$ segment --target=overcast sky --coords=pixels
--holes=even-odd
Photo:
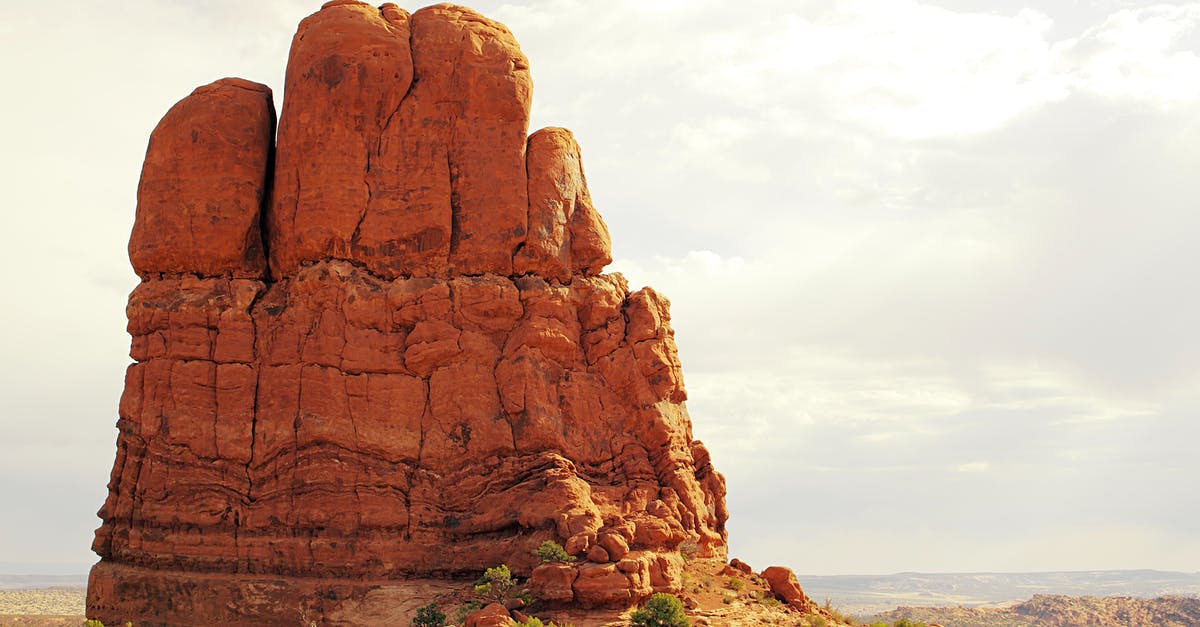
[[[1104,0],[1046,2],[863,0],[809,2],[796,0],[547,0],[517,4],[488,0],[473,6],[512,28],[531,62],[535,85],[532,126],[567,126],[579,138],[593,198],[612,231],[616,270],[669,296],[695,425],[728,480],[731,553],[760,568],[777,562],[809,574],[1146,568],[1200,571],[1200,289],[1200,2],[1157,4]],[[95,558],[89,549],[114,452],[116,411],[130,342],[124,330],[124,301],[136,282],[124,252],[134,214],[136,185],[148,135],[165,111],[196,86],[235,75],[272,85],[279,107],[288,45],[299,20],[319,7],[319,0],[208,0],[191,2],[8,2],[0,10],[0,71],[5,83],[0,126],[0,265],[5,269],[0,337],[0,572],[83,572]]]

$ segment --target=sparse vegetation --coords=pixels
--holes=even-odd
[[[540,545],[534,552],[535,556],[543,563],[567,563],[576,561],[576,557],[568,554],[562,546],[553,540],[547,540]]]
[[[499,602],[504,600],[515,584],[510,570],[504,563],[498,566],[486,569],[481,579],[477,581],[474,587],[474,592],[479,596],[490,601]]]
[[[841,611],[832,605],[831,599],[827,597],[823,605],[823,610],[838,622],[854,625],[859,623],[856,618]]]
[[[522,621],[513,621],[513,627],[574,627],[574,624],[570,623],[566,623],[544,622],[540,619],[536,617],[529,617]]]
[[[412,627],[444,627],[446,623],[446,615],[440,611],[435,603],[431,603],[418,609],[416,615],[412,621]]]
[[[484,603],[477,601],[470,601],[460,606],[456,612],[454,624],[461,625],[466,622],[466,617],[471,613],[482,608]]]
[[[672,594],[664,593],[654,593],[643,607],[630,614],[630,625],[636,627],[690,627],[690,622],[685,613],[683,605],[680,599]]]
[[[745,582],[740,579],[741,578],[733,577],[727,581],[727,586],[730,590],[737,591],[741,591],[745,586]]]

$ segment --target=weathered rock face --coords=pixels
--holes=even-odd
[[[287,76],[268,243],[275,278],[291,277],[302,263],[338,258],[359,262],[378,276],[452,276],[458,274],[513,274],[513,257],[524,242],[530,219],[525,158],[531,87],[527,62],[508,29],[465,8],[438,4],[410,15],[391,4],[379,9],[351,0],[326,3],[323,10],[303,21],[293,41]],[[544,160],[539,167],[562,168]]]
[[[200,88],[171,108],[151,136],[138,191],[137,216],[129,244],[129,256],[137,273],[145,279],[161,274],[195,273],[206,276],[230,275],[241,278],[260,278],[267,269],[260,231],[260,209],[266,195],[275,122],[271,90],[266,86],[235,78],[226,78]]]
[[[772,591],[776,596],[795,609],[806,614],[812,612],[816,606],[804,593],[791,569],[779,566],[770,566],[760,574],[768,583]]]
[[[120,407],[117,457],[93,549],[102,557],[89,586],[89,616],[107,621],[144,616],[152,587],[173,598],[208,594],[171,577],[207,573],[259,576],[381,580],[473,573],[500,563],[546,584],[546,598],[589,605],[631,603],[653,591],[678,589],[680,543],[695,542],[703,554],[725,554],[724,484],[701,443],[693,440],[666,299],[647,288],[631,294],[621,275],[598,274],[610,260],[608,233],[590,201],[576,141],[563,129],[546,129],[526,138],[530,85],[526,61],[506,28],[464,8],[441,4],[417,12],[336,0],[302,22],[293,42],[275,157],[270,91],[232,78],[201,88],[173,108],[151,135],[129,255],[142,280],[127,307],[133,357]],[[536,575],[533,549],[548,538],[566,545],[581,561]],[[138,590],[138,605],[122,599],[122,590]],[[246,621],[263,620],[261,601]],[[240,615],[226,607],[221,621]]]

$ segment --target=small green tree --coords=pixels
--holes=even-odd
[[[630,625],[636,627],[690,627],[690,622],[684,611],[683,605],[679,598],[671,594],[665,593],[654,593],[643,607],[630,614]]]
[[[415,617],[412,621],[412,627],[445,627],[446,615],[440,611],[435,603],[431,603],[418,609]]]
[[[502,564],[498,566],[486,569],[482,578],[475,583],[474,590],[476,594],[486,599],[496,602],[503,601],[515,584],[510,570],[506,565]]]
[[[567,563],[576,561],[576,557],[568,554],[563,547],[553,540],[547,540],[540,545],[534,552],[535,556],[543,563]]]

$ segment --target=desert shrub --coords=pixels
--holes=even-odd
[[[576,561],[576,557],[568,554],[562,546],[552,540],[547,540],[540,545],[534,552],[535,556],[543,563],[567,563]]]
[[[473,612],[482,608],[483,604],[478,601],[471,601],[460,606],[456,612],[455,620],[455,624],[460,625],[464,624],[468,615]]]
[[[104,627],[103,623],[99,620],[95,619],[88,619],[85,623],[85,627]]]
[[[548,623],[544,623],[539,619],[535,617],[529,617],[523,622],[515,621],[512,627],[574,627],[573,623],[556,623],[552,621]]]
[[[818,614],[812,614],[805,617],[810,627],[827,627],[828,621],[822,616]]]
[[[431,603],[418,609],[416,615],[412,621],[412,627],[444,627],[446,622],[446,615],[440,611],[435,603]]]
[[[857,620],[852,616],[841,611],[832,605],[832,600],[827,597],[823,605],[823,609],[833,618],[840,623],[857,624]]]
[[[741,591],[745,587],[745,583],[740,579],[736,577],[732,577],[734,578],[729,579],[727,583],[728,588],[734,591]]]
[[[482,578],[475,583],[474,590],[477,595],[489,600],[499,602],[506,598],[509,592],[515,584],[510,570],[506,565],[502,564],[498,566],[486,569]]]
[[[911,620],[907,618],[901,618],[893,623],[894,627],[926,627],[925,623],[917,622]]]
[[[690,622],[685,613],[681,600],[672,594],[664,593],[654,593],[643,607],[630,614],[630,625],[636,627],[690,627]]]

